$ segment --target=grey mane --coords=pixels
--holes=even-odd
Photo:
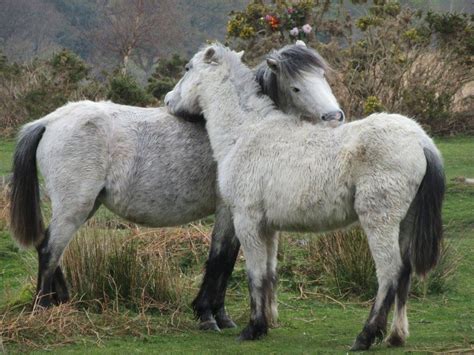
[[[232,68],[229,73],[229,77],[225,78],[225,80],[229,80],[233,82],[237,89],[238,94],[242,109],[250,111],[255,109],[262,116],[267,116],[272,111],[277,109],[276,105],[272,98],[264,95],[260,95],[262,88],[255,79],[255,72],[246,66],[240,59],[240,57],[235,56],[228,48],[217,42],[213,44],[216,51],[220,51],[225,60]]]
[[[270,54],[267,58],[276,59],[280,63],[281,77],[286,78],[296,77],[301,75],[306,72],[319,68],[324,70],[328,70],[329,66],[325,60],[314,50],[305,46],[298,45],[292,44],[294,45],[288,45],[277,51]],[[262,90],[262,93],[270,97],[277,106],[280,104],[277,76],[268,66],[265,60],[257,67],[256,74],[256,79]]]

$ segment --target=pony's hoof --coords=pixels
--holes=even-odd
[[[255,324],[248,324],[240,334],[239,338],[238,338],[240,341],[255,340],[259,339],[267,334],[267,328],[263,326],[253,325]]]
[[[237,327],[236,323],[228,316],[227,315],[224,317],[216,317],[217,324],[220,329],[235,328]]]
[[[220,332],[220,329],[216,321],[212,320],[210,320],[206,321],[200,322],[199,327],[200,330],[209,331],[213,331]]]
[[[38,296],[36,297],[34,302],[35,308],[40,309],[45,309],[50,308],[56,305],[54,301],[50,295],[46,295],[44,296]]]
[[[364,351],[369,349],[371,345],[371,344],[366,341],[362,339],[357,338],[350,350],[351,351]]]
[[[230,317],[227,313],[224,307],[222,306],[214,315],[214,317],[218,325],[221,329],[232,328],[238,327],[237,326]]]
[[[405,345],[405,341],[399,334],[393,333],[386,339],[388,346],[393,347],[401,347]]]
[[[54,305],[58,305],[68,303],[70,299],[68,293],[57,292],[53,294],[53,301]]]

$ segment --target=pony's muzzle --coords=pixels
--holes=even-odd
[[[171,91],[166,94],[164,99],[164,103],[166,107],[169,107],[171,103],[171,99],[172,93],[174,91]]]
[[[322,115],[321,118],[324,121],[332,121],[343,122],[345,119],[345,115],[343,111],[342,110],[339,110],[330,112],[327,113]]]

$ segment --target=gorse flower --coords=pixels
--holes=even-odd
[[[248,39],[275,32],[281,32],[283,37],[290,37],[294,39],[303,38],[309,35],[314,30],[308,22],[303,26],[309,13],[310,9],[307,5],[313,0],[286,0],[286,6],[269,6],[257,4],[251,4],[246,11],[234,13],[228,22],[227,31],[229,36],[237,38]]]
[[[278,18],[274,16],[267,14],[265,17],[265,19],[268,23],[272,29],[273,30],[274,30],[278,29],[280,22]]]

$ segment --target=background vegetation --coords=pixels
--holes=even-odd
[[[246,60],[254,64],[273,48],[301,39],[318,50],[334,69],[329,75],[330,83],[345,112],[352,118],[359,118],[377,111],[398,112],[415,118],[428,130],[436,134],[449,134],[459,132],[473,132],[474,126],[474,29],[471,16],[466,13],[437,13],[410,6],[405,2],[387,0],[365,1],[352,1],[352,7],[345,2],[307,0],[294,2],[286,1],[265,2],[253,0],[244,11],[233,12],[228,23],[228,37],[233,47],[246,50]],[[355,9],[367,11],[362,15],[354,15]]]
[[[334,70],[328,74],[331,85],[348,117],[354,119],[382,110],[401,113],[416,118],[427,130],[439,135],[474,132],[474,36],[473,21],[474,5],[469,1],[322,0],[266,1],[261,0],[205,1],[197,3],[186,0],[173,1],[165,0],[76,0],[72,1],[54,0],[5,0],[0,5],[0,135],[11,136],[19,125],[48,113],[67,102],[82,99],[102,100],[109,99],[118,103],[145,106],[158,106],[163,96],[175,83],[182,73],[183,64],[205,39],[225,40],[233,48],[246,50],[245,61],[254,66],[272,49],[302,39],[322,53]]]

